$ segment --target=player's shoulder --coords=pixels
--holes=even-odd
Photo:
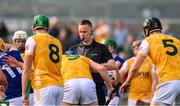
[[[51,38],[50,39],[54,42],[59,43],[61,44],[60,40],[59,40],[53,36],[49,34],[48,33],[48,38],[47,39]]]
[[[80,58],[86,59],[86,60],[90,58],[87,57],[82,55],[78,55],[80,56]]]
[[[20,52],[19,51],[15,49],[16,50],[12,50],[8,52],[7,53],[7,54],[13,56],[20,55]]]
[[[79,57],[80,61],[85,61],[83,62],[89,63],[90,61],[91,60],[87,57],[82,55],[80,55],[79,54],[80,58]]]
[[[126,60],[124,60],[126,61],[122,64],[126,66],[129,65],[130,65],[134,62],[135,58],[136,57],[132,57]]]
[[[27,41],[31,41],[35,39],[36,35],[35,35],[28,37],[26,41],[27,43]]]

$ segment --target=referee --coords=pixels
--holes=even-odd
[[[103,64],[106,66],[111,66],[109,67],[115,68],[116,66],[112,56],[108,49],[105,45],[99,43],[94,40],[92,34],[93,36],[92,23],[88,20],[82,20],[79,25],[79,27],[78,29],[81,41],[79,44],[73,46],[68,50],[72,50],[76,52],[77,54],[82,55],[83,55],[98,63]],[[92,76],[94,81],[96,85],[96,91],[98,98],[98,104],[100,105],[104,105],[105,103],[105,96],[103,86],[104,86],[104,82],[100,74],[96,73],[92,73]]]

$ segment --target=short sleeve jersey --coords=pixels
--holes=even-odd
[[[133,78],[130,83],[129,94],[128,92],[128,97],[132,99],[150,99],[151,97],[151,90],[152,80],[151,76],[153,71],[155,74],[155,67],[152,63],[152,61],[148,58],[147,57],[139,69],[137,73]],[[121,69],[121,71],[125,71],[127,74],[128,72],[132,66],[135,60],[135,57],[134,57],[132,58],[131,58],[127,60],[126,60]]]
[[[33,62],[32,81],[32,85],[33,89],[38,89],[43,88],[49,86],[55,85],[59,86],[63,86],[63,82],[61,74],[61,70],[62,54],[62,49],[60,41],[46,33],[41,33],[37,34],[28,38],[26,42],[26,46],[25,55],[33,55]]]
[[[156,68],[156,70],[158,78],[158,82],[161,83],[172,80],[180,80],[180,41],[177,39],[171,36],[163,34],[153,34],[145,39],[140,46],[140,50],[138,54],[138,55],[145,56],[149,55],[149,56],[154,64],[155,64]]]

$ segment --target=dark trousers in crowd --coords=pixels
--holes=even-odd
[[[104,88],[103,90],[103,85],[96,85],[96,91],[98,99],[98,104],[100,105],[104,105],[106,101],[105,97]]]

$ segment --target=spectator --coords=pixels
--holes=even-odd
[[[101,42],[105,39],[107,38],[111,38],[112,37],[111,32],[110,26],[102,19],[98,19],[100,20],[97,20],[96,24],[95,35],[95,39],[97,42]]]
[[[61,41],[63,49],[63,55],[65,52],[66,51],[70,48],[68,47],[71,47],[71,43],[68,38],[67,31],[65,28],[61,28],[60,31],[59,38],[57,38]]]
[[[51,17],[50,19],[49,30],[49,34],[56,38],[60,37],[59,36],[59,28],[60,30],[59,25],[59,21],[57,17]]]
[[[112,32],[113,36],[113,37],[117,43],[117,52],[124,47],[125,42],[126,44],[127,37],[129,33],[127,28],[126,27],[124,22],[122,21],[117,21],[116,23],[115,21],[115,25]]]
[[[0,22],[0,36],[5,42],[9,42],[8,36],[9,38],[9,33],[7,28],[4,22]]]
[[[164,34],[168,34],[172,36],[174,35],[174,34],[173,30],[172,32],[170,26],[168,22],[165,22],[162,26],[162,33]]]

